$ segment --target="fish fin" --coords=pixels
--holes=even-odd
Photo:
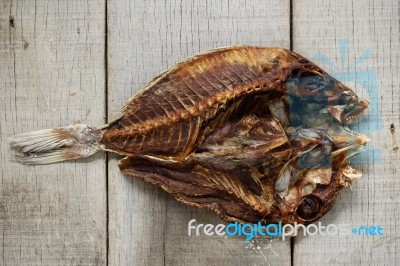
[[[9,138],[9,143],[12,148],[19,151],[19,154],[15,156],[13,160],[23,164],[48,164],[72,159],[85,158],[95,153],[102,148],[99,142],[102,136],[102,132],[99,130],[83,124],[77,124],[64,127],[40,130],[16,135]]]
[[[267,218],[266,214],[269,213],[269,209],[265,209],[268,204],[266,200],[251,193],[247,193],[240,181],[230,176],[224,176],[224,173],[207,169],[197,164],[187,164],[180,162],[176,162],[143,156],[127,157],[120,161],[119,166],[123,174],[134,177],[159,186],[174,197],[175,199],[191,206],[208,209],[216,213],[226,221],[230,221],[257,222]]]

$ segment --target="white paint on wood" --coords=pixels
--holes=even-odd
[[[289,1],[272,0],[268,1],[141,1],[120,1],[110,0],[108,4],[108,45],[109,115],[115,114],[126,100],[160,72],[196,53],[217,47],[241,44],[289,47]],[[269,239],[258,239],[253,242],[245,243],[244,238],[198,237],[187,237],[187,223],[192,219],[197,219],[199,223],[222,223],[214,214],[203,210],[197,210],[176,202],[168,195],[152,185],[121,175],[117,166],[118,156],[111,156],[109,167],[109,198],[110,210],[109,245],[110,249],[109,258],[110,265],[290,265],[290,242],[275,241],[271,243]]]
[[[99,154],[90,159],[43,166],[26,166],[10,161],[12,155],[7,140],[9,136],[20,133],[70,124],[79,120],[92,125],[104,124],[105,96],[104,46],[105,6],[97,1],[2,1],[0,8],[0,138],[0,265],[104,265],[106,261],[106,188],[105,154]]]
[[[324,0],[318,1],[294,1],[294,50],[315,61],[316,52],[320,51],[328,56],[337,67],[330,67],[317,62],[329,72],[354,71],[372,69],[377,72],[378,86],[378,97],[369,99],[373,101],[380,101],[382,126],[378,131],[374,130],[375,118],[370,122],[371,126],[366,134],[372,139],[370,145],[375,147],[380,153],[380,160],[377,152],[370,154],[369,162],[356,164],[355,167],[363,171],[365,176],[354,182],[353,191],[346,190],[338,199],[335,206],[321,221],[325,225],[329,223],[345,223],[356,226],[365,225],[381,225],[384,229],[384,237],[360,237],[352,236],[325,237],[321,236],[296,238],[294,248],[294,265],[322,265],[326,264],[341,265],[394,265],[399,261],[400,233],[398,222],[400,218],[400,182],[398,172],[399,156],[398,143],[400,126],[399,122],[400,84],[399,72],[400,46],[399,31],[400,9],[398,0],[363,1],[359,0],[349,1],[345,0],[333,1]],[[339,39],[348,39],[349,49],[342,68],[338,43]],[[367,49],[371,49],[373,56],[357,66],[352,65]],[[369,97],[362,85],[349,83],[364,97]],[[394,133],[390,131],[391,123],[394,127]]]

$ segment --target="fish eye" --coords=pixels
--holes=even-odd
[[[317,217],[321,207],[321,202],[317,197],[313,196],[309,196],[305,198],[304,198],[302,202],[296,211],[297,215],[304,220],[311,220]]]
[[[339,95],[338,104],[339,105],[344,105],[352,99],[352,97],[346,93],[342,93]]]

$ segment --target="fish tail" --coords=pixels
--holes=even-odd
[[[92,155],[103,148],[100,142],[104,131],[82,124],[76,124],[63,127],[34,131],[13,136],[9,138],[9,143],[14,149],[19,151],[19,154],[14,157],[14,160],[23,164],[48,164],[68,160],[88,157]]]

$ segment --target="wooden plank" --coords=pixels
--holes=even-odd
[[[90,159],[43,166],[25,166],[10,161],[12,155],[7,140],[9,136],[20,133],[70,124],[78,120],[95,126],[104,124],[105,92],[104,50],[105,8],[104,1],[26,1],[2,1],[0,12],[0,117],[1,152],[0,157],[0,265],[106,265],[106,167],[104,154],[99,154]]]
[[[294,265],[323,265],[329,263],[335,265],[394,265],[399,261],[400,233],[397,223],[400,219],[400,181],[398,177],[399,152],[398,148],[400,84],[399,72],[400,44],[399,32],[400,8],[398,0],[363,1],[359,0],[348,1],[344,0],[332,1],[324,0],[318,1],[294,1],[293,21],[294,25],[294,50],[314,60],[317,52],[324,53],[334,65],[318,63],[330,72],[357,72],[357,78],[365,78],[364,82],[356,83],[350,80],[346,83],[360,93],[362,97],[369,98],[372,104],[380,104],[375,116],[371,116],[365,134],[372,138],[370,144],[376,151],[367,153],[369,159],[354,165],[357,169],[362,169],[364,176],[354,183],[353,191],[346,190],[338,199],[334,208],[320,221],[325,225],[330,223],[351,225],[355,227],[362,225],[379,225],[384,228],[384,236],[347,236],[325,237],[321,236],[296,238],[294,248]],[[370,48],[373,55],[360,63],[361,55]],[[373,72],[377,75],[377,88],[367,88],[375,79]],[[340,54],[340,46],[345,47],[347,41],[349,46],[348,50],[342,49],[344,56]],[[372,74],[365,77],[362,71],[371,70]],[[379,117],[382,121],[379,126]]]
[[[289,1],[272,0],[242,1],[203,1],[199,0],[191,1],[123,1],[109,0],[108,5],[108,50],[109,112],[110,116],[118,111],[122,104],[156,75],[180,61],[196,53],[217,47],[242,44],[289,47]],[[203,237],[188,237],[187,232],[187,224],[192,219],[197,219],[197,223],[222,223],[213,213],[188,207],[172,200],[170,196],[153,186],[120,174],[117,166],[118,156],[110,156],[109,171],[109,234],[109,261],[111,265],[232,265],[259,264],[290,265],[290,242],[274,241],[268,239],[259,239],[246,243],[243,238]]]

